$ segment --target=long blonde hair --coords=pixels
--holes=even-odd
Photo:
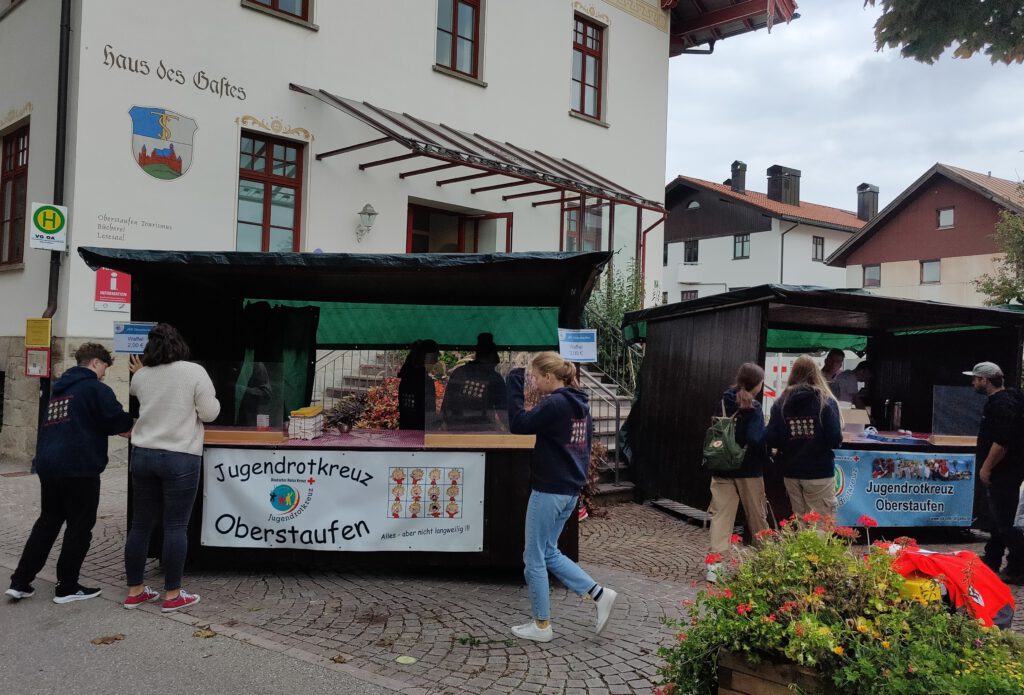
[[[566,360],[556,352],[549,351],[537,354],[531,362],[532,368],[544,375],[552,374],[567,387],[580,388],[575,364]]]
[[[829,400],[836,400],[821,370],[813,358],[808,355],[801,355],[794,362],[791,368],[787,383],[787,387],[783,393],[780,400],[784,403],[797,387],[805,385],[813,389],[818,394],[820,411],[824,412]]]

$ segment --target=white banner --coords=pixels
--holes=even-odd
[[[201,543],[212,547],[293,548],[316,550],[482,552],[485,463],[481,452],[346,451],[299,449],[204,449],[204,500]]]

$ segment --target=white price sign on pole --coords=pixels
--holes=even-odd
[[[597,329],[568,329],[558,328],[559,352],[564,359],[576,362],[597,362]]]

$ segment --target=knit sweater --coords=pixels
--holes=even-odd
[[[131,444],[139,447],[199,455],[203,449],[203,422],[212,422],[218,415],[221,408],[212,383],[203,366],[187,361],[177,361],[169,364],[141,368],[132,378],[129,393],[138,398],[140,406],[139,418],[132,431]]]

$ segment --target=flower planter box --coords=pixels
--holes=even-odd
[[[832,690],[821,674],[810,668],[791,663],[764,661],[757,664],[749,664],[742,655],[730,652],[722,651],[718,659],[718,671],[719,695],[793,695],[794,691],[792,685],[798,686],[801,693],[826,693]]]

